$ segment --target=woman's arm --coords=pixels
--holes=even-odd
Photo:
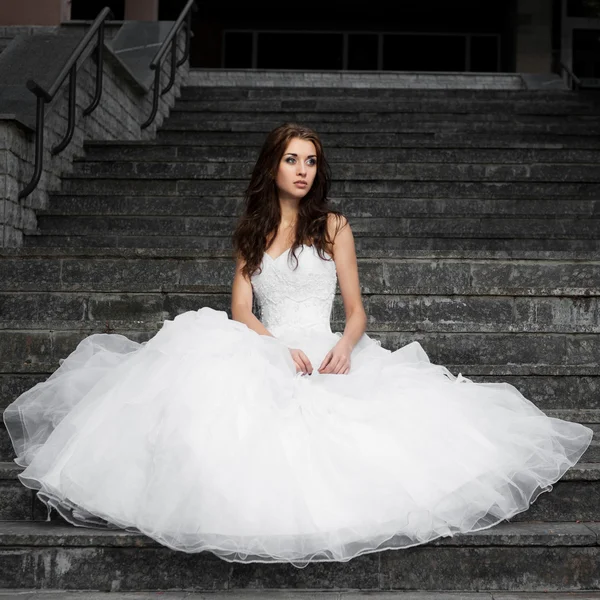
[[[333,250],[338,280],[345,310],[346,323],[342,337],[333,349],[327,354],[319,368],[320,373],[348,373],[350,368],[350,355],[353,349],[365,331],[367,322],[366,314],[363,306],[360,289],[357,260],[353,235],[349,224],[346,218],[331,215],[328,223],[333,241]]]
[[[251,329],[262,335],[267,335],[273,337],[272,335],[252,312],[252,304],[253,294],[251,282],[243,275],[242,270],[245,261],[239,257],[236,262],[236,268],[232,286],[231,307],[232,318],[235,320],[245,324]]]

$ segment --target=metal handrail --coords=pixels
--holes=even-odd
[[[173,86],[175,79],[176,69],[186,62],[190,51],[191,25],[192,13],[198,10],[195,0],[188,0],[188,1],[156,54],[150,65],[150,69],[155,70],[153,89],[153,96],[151,113],[147,119],[140,127],[143,129],[147,128],[153,121],[158,111],[159,91],[161,96],[167,93]],[[162,68],[162,63],[170,45],[171,52],[171,68],[169,81],[163,90],[160,90],[160,80]],[[177,35],[179,31],[185,22],[185,44],[182,57],[178,60],[177,57]]]
[[[568,78],[568,85],[570,89],[579,90],[582,86],[582,82],[564,62],[560,61],[558,63],[561,70],[567,74]]]
[[[83,111],[83,115],[87,116],[98,106],[102,92],[103,70],[104,28],[105,21],[114,16],[109,7],[105,7],[98,15],[88,30],[86,34],[80,41],[48,90],[46,90],[32,79],[27,81],[26,86],[36,97],[36,128],[34,173],[31,180],[24,189],[19,192],[18,198],[21,199],[29,195],[35,188],[39,182],[43,166],[45,105],[53,100],[67,76],[69,77],[68,121],[66,133],[62,140],[51,149],[51,154],[56,155],[64,150],[72,138],[75,129],[76,87],[77,62],[92,39],[97,34],[94,50],[96,54],[96,84],[94,97],[92,101]]]
[[[45,105],[53,100],[68,75],[69,77],[68,120],[66,133],[61,141],[51,148],[51,154],[56,155],[63,151],[71,140],[75,130],[75,122],[77,79],[77,62],[92,39],[97,34],[94,50],[96,57],[96,84],[94,96],[91,103],[83,111],[84,116],[91,114],[99,104],[102,92],[103,72],[104,28],[106,20],[113,18],[113,14],[109,7],[105,7],[100,12],[84,36],[73,51],[69,59],[55,79],[48,91],[33,80],[28,80],[26,86],[37,98],[36,111],[35,163],[33,176],[25,188],[18,193],[18,200],[27,196],[37,187],[43,170]],[[175,80],[176,69],[185,63],[190,54],[191,24],[192,12],[198,10],[195,0],[188,1],[150,64],[150,68],[155,71],[153,96],[151,113],[147,120],[141,124],[141,129],[147,128],[153,121],[157,113],[159,94],[164,95],[172,88]],[[160,92],[160,82],[161,66],[170,44],[171,48],[171,71],[169,81],[166,87]],[[182,57],[177,60],[177,38],[179,31],[185,22],[185,44]]]

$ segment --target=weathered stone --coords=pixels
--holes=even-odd
[[[596,150],[553,148],[514,148],[510,149],[482,148],[475,150],[468,148],[379,148],[349,145],[345,147],[332,146],[326,149],[327,160],[334,166],[340,163],[360,162],[372,164],[392,162],[397,163],[448,163],[452,164],[469,163],[489,164],[558,163],[599,163],[600,153]],[[205,161],[255,161],[261,146],[249,144],[243,147],[229,146],[212,147],[176,145],[150,145],[124,146],[118,147],[95,144],[86,146],[86,159],[96,161],[113,161],[116,153],[128,160],[165,161],[175,160],[188,162]]]
[[[552,409],[586,407],[590,409],[600,408],[600,376],[587,377],[579,375],[542,376],[538,375],[521,376],[504,374],[495,376],[473,375],[473,380],[479,382],[497,382],[501,380],[514,386],[527,398],[543,409]]]
[[[82,294],[40,293],[25,292],[19,293],[0,293],[0,327],[5,327],[10,323],[18,322],[31,324],[57,320],[82,321],[87,319],[88,305],[88,297]]]
[[[392,329],[410,331],[497,331],[600,332],[600,303],[592,298],[483,296],[413,296],[389,294],[365,295],[363,301],[368,318],[368,327],[372,330]],[[334,304],[333,319],[339,328],[344,323],[344,310],[342,300],[338,295]]]
[[[184,126],[197,131],[240,131],[267,132],[280,125],[283,117],[307,124],[321,133],[330,132],[375,132],[390,133],[399,131],[436,133],[440,131],[457,133],[476,132],[489,134],[500,133],[546,133],[579,135],[583,136],[597,134],[600,128],[597,122],[582,122],[564,123],[557,119],[546,123],[539,123],[526,118],[507,121],[483,119],[473,120],[441,114],[431,116],[431,120],[424,120],[419,114],[417,120],[409,114],[378,115],[377,120],[369,119],[369,115],[363,115],[362,120],[356,115],[337,115],[335,119],[325,120],[320,114],[307,112],[294,112],[283,115],[275,113],[261,113],[258,118],[252,114],[225,114],[221,115],[178,112],[168,120],[171,127]]]
[[[475,238],[411,237],[373,237],[365,235],[365,237],[356,236],[355,241],[356,249],[360,256],[377,257],[394,257],[399,253],[414,251],[433,252],[503,252],[509,257],[516,259],[524,257],[529,258],[549,252],[564,252],[571,253],[584,252],[598,252],[600,248],[599,240],[583,239],[555,239],[483,238]],[[180,238],[187,242],[188,238]]]
[[[61,277],[62,281],[61,289],[70,290],[83,290],[91,288],[95,289],[133,291],[137,289],[148,290],[160,290],[167,286],[175,286],[179,278],[179,266],[176,261],[154,261],[134,260],[125,262],[116,260],[90,261],[89,260],[65,259],[62,263]]]
[[[42,215],[100,215],[104,216],[115,215],[137,216],[154,215],[173,216],[177,215],[206,216],[214,217],[219,216],[232,217],[236,216],[241,212],[242,202],[240,198],[230,198],[214,196],[194,198],[190,197],[132,196],[130,197],[53,195],[49,209],[44,210]],[[574,211],[578,209],[577,203],[573,202]],[[588,207],[583,205],[580,211],[585,211]]]
[[[382,556],[382,571],[386,572],[385,586],[392,589],[435,589],[479,591],[488,589],[545,591],[578,590],[585,588],[596,588],[600,582],[597,563],[599,551],[595,548],[523,547],[482,548],[443,548],[417,548],[411,553],[389,552]]]
[[[469,590],[494,589],[531,591],[540,590],[573,590],[598,587],[598,559],[600,551],[596,543],[596,534],[583,524],[504,524],[483,532],[443,539],[428,545],[401,551],[389,551],[359,557],[347,563],[314,563],[300,569],[284,564],[230,564],[208,553],[190,554],[172,551],[135,534],[81,529],[50,523],[5,523],[0,528],[1,555],[0,587],[43,587],[119,591],[142,589],[192,589],[209,591],[242,589],[399,590]]]
[[[142,181],[96,180],[85,180],[64,178],[63,181],[62,191],[71,194],[92,194],[96,195],[103,194],[126,195],[177,195],[178,191],[178,186],[176,181],[146,179]]]
[[[235,266],[233,261],[211,260],[213,261],[200,260],[195,261],[187,261],[181,265],[181,273],[178,288],[193,291],[197,289],[205,289],[210,286],[211,291],[218,292],[230,292]]]
[[[0,425],[0,461],[11,461],[14,459],[15,455],[14,449],[11,442],[10,437],[7,432],[3,422]],[[5,407],[3,402],[2,409]]]
[[[600,503],[600,482],[571,481],[561,480],[553,486],[551,491],[540,495],[527,511],[515,515],[510,521],[515,522],[540,521],[563,521],[567,522],[582,521],[595,521],[598,517],[598,507]]]
[[[466,134],[459,132],[437,132],[434,137],[427,133],[404,132],[400,133],[336,132],[323,132],[320,137],[327,148],[355,146],[360,147],[367,146],[377,148],[524,148],[544,149],[561,148],[594,150],[600,148],[600,142],[592,137],[564,136],[559,134],[505,133],[487,134],[483,132],[473,132]],[[157,138],[160,142],[193,146],[225,146],[230,147],[251,145],[260,147],[264,140],[264,132],[246,132],[243,138],[236,132],[214,132],[192,131],[184,125],[174,125],[167,120],[163,127],[158,133]]]
[[[32,513],[33,499],[31,490],[25,487],[17,480],[14,481],[0,480],[0,521],[23,520],[32,520]]]
[[[60,286],[61,268],[60,262],[34,259],[28,260],[0,260],[0,280],[2,283],[3,290],[12,289],[25,290],[38,288],[41,285],[55,289]]]
[[[590,347],[583,357],[576,352],[578,342],[572,338],[577,337],[564,334],[541,335],[513,333],[507,334],[431,333],[377,332],[372,335],[381,341],[383,347],[394,350],[413,341],[420,342],[433,363],[445,365],[450,364],[472,365],[479,364],[575,364],[579,365],[592,359],[591,354],[593,339],[588,340]]]

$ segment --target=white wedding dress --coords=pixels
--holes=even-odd
[[[312,561],[345,561],[364,553],[413,546],[440,537],[487,528],[524,510],[579,460],[592,439],[592,430],[580,424],[548,417],[508,383],[475,383],[431,362],[418,342],[390,352],[365,334],[353,351],[349,375],[319,375],[317,367],[342,334],[331,332],[330,319],[336,284],[335,262],[321,259],[311,245],[297,250],[297,269],[288,250],[276,259],[264,254],[262,271],[251,278],[264,325],[275,337],[263,336],[209,307],[179,315],[143,345],[116,334],[95,334],[82,341],[49,379],[24,393],[5,410],[4,419],[23,470],[20,481],[37,491],[41,499],[74,525],[123,528],[144,533],[168,547],[188,552],[208,550],[228,561],[289,562],[301,567]],[[288,347],[304,349],[314,368],[312,376],[297,374]]]

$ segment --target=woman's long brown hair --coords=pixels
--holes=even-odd
[[[327,223],[329,213],[341,215],[339,211],[333,209],[328,206],[328,195],[331,180],[330,169],[324,154],[322,144],[316,132],[306,127],[293,123],[285,123],[269,133],[262,147],[245,193],[245,209],[240,218],[233,236],[233,245],[236,256],[243,258],[245,262],[242,273],[249,278],[259,268],[268,244],[276,234],[281,221],[281,214],[277,188],[275,181],[282,157],[291,140],[297,138],[312,142],[316,150],[317,171],[312,186],[306,195],[300,200],[295,239],[290,251],[297,263],[295,249],[306,243],[313,244],[322,259],[327,260],[323,253],[331,253],[332,240],[328,232]]]

